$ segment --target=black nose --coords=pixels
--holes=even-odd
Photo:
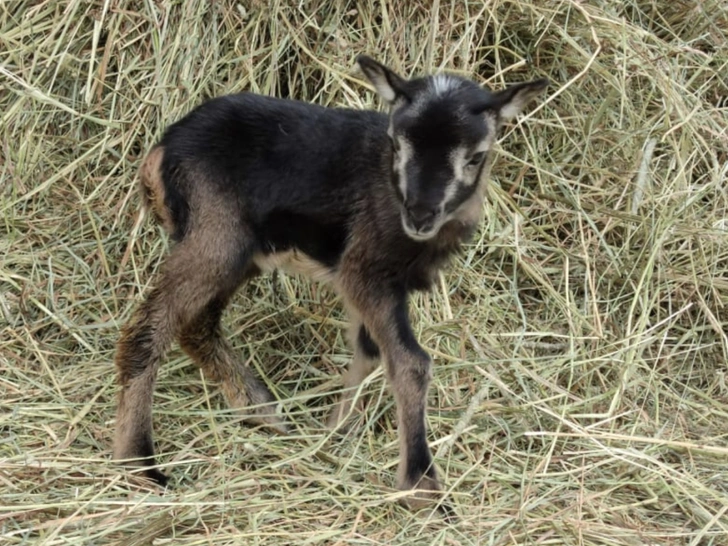
[[[428,227],[432,224],[437,214],[437,210],[426,206],[414,205],[415,206],[405,205],[407,216],[412,226],[418,230]]]

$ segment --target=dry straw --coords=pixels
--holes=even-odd
[[[728,6],[724,0],[580,1],[539,0],[328,2],[6,0],[0,4],[0,429],[0,544],[122,544],[428,544],[728,545],[728,311]],[[134,184],[139,160],[165,127],[207,97],[244,89],[334,106],[379,107],[352,64],[361,51],[375,55],[408,74],[445,68],[495,86],[545,75],[555,82],[545,104],[506,130],[489,189],[484,227],[431,295],[417,297],[415,318],[418,335],[437,360],[428,416],[433,448],[459,520],[451,525],[426,512],[414,516],[394,502],[399,493],[392,490],[397,453],[391,397],[379,372],[361,390],[370,403],[357,431],[341,439],[324,432],[322,422],[350,354],[340,330],[343,318],[331,291],[285,275],[257,280],[243,289],[226,317],[226,327],[244,359],[268,377],[294,430],[287,438],[244,426],[178,350],[161,370],[154,417],[161,460],[174,477],[174,489],[162,493],[108,463],[115,394],[112,360],[118,329],[147,287],[169,244],[149,219],[140,218]]]

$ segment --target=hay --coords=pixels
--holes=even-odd
[[[728,5],[722,0],[665,0],[588,3],[579,1],[393,2],[73,2],[9,0],[0,4],[0,204],[2,215],[0,293],[0,534],[3,544],[435,544],[728,545],[728,387],[726,383],[728,304]],[[134,181],[139,160],[165,127],[207,97],[245,89],[332,105],[371,107],[380,104],[353,69],[353,57],[362,51],[381,57],[406,73],[446,68],[494,85],[548,75],[555,83],[545,105],[508,129],[495,167],[483,229],[432,295],[416,298],[416,328],[437,362],[428,415],[434,450],[459,521],[450,525],[426,513],[414,518],[392,500],[397,451],[391,399],[378,372],[362,388],[371,401],[359,431],[341,440],[323,432],[322,421],[349,355],[340,328],[343,317],[331,292],[295,278],[260,279],[240,292],[225,320],[233,342],[274,387],[295,430],[288,438],[244,426],[178,350],[161,371],[154,418],[160,457],[174,477],[174,490],[161,494],[108,463],[115,397],[112,358],[118,330],[144,292],[167,247],[158,227],[140,219]]]

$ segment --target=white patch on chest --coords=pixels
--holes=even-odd
[[[335,276],[335,270],[322,264],[297,250],[286,251],[268,254],[256,253],[253,257],[253,263],[264,272],[270,272],[279,269],[289,274],[299,274],[320,282],[332,282]]]

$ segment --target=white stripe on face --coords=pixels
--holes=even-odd
[[[474,155],[480,153],[486,154],[485,161],[488,161],[488,155],[494,144],[497,127],[496,117],[487,114],[485,118],[488,129],[486,136],[473,150],[471,154],[468,154],[468,149],[463,146],[458,147],[451,151],[449,155],[449,161],[454,174],[454,179],[450,181],[445,191],[445,196],[442,205],[443,210],[457,192],[460,184],[468,187],[479,183],[478,174],[481,164],[471,165],[467,165]]]
[[[406,168],[408,163],[414,155],[414,151],[410,142],[403,138],[395,136],[396,142],[399,149],[395,151],[394,168],[399,177],[399,187],[403,197],[406,199],[407,193],[407,185]]]

